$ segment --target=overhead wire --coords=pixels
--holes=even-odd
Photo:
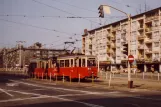
[[[40,29],[51,31],[61,33],[68,35],[74,35],[72,34],[76,35],[80,35],[79,34],[73,33],[74,34],[70,33],[64,32],[53,29],[46,28],[33,25],[24,23],[18,22],[13,21],[4,19],[0,19],[2,21],[13,23],[21,25],[28,26]]]
[[[76,6],[68,3],[56,0],[51,0],[53,1],[65,4],[69,6],[71,6],[79,9],[88,11],[96,13],[98,13],[98,12],[88,9]]]
[[[66,16],[68,17],[62,16],[48,16],[44,15],[40,16],[34,15],[20,15],[6,14],[0,14],[1,17],[4,17],[2,16],[7,17],[13,17],[11,16],[16,17],[25,17],[23,18],[28,17],[35,17],[48,18],[72,18],[70,19],[75,18],[79,18],[77,19],[82,18],[101,18],[99,17],[94,17],[86,16],[80,17]],[[109,16],[107,17],[104,18],[117,18],[126,17],[124,16]]]
[[[121,2],[112,0],[107,0],[114,3],[125,5],[124,6],[133,8],[138,9],[128,4],[125,4]]]
[[[35,2],[43,5],[49,7],[53,9],[58,10],[65,13],[76,16],[76,17],[80,17],[79,16],[64,10],[58,8],[44,3],[34,0],[31,0]],[[87,20],[91,22],[96,23],[100,25],[102,24],[95,21],[90,20],[86,18],[81,18]]]
[[[62,3],[67,5],[70,6],[74,7],[79,9],[88,11],[98,13],[98,12],[88,9],[76,6],[77,5],[74,5],[64,2],[56,0],[51,0],[53,1]],[[117,1],[111,0],[107,0],[114,3],[125,5],[124,6],[132,8],[137,9],[137,8],[128,4],[125,4]]]
[[[23,23],[12,21],[4,19],[0,19],[0,21],[3,21],[17,24],[29,26],[34,27],[40,29],[42,29],[50,31],[56,31],[56,30],[45,28],[36,26]],[[62,33],[64,33],[68,35],[69,36],[64,38],[66,38],[73,37],[71,35],[75,36],[79,34],[70,34],[70,35],[64,32],[57,31],[57,32]],[[57,40],[51,43],[54,43],[64,40],[62,39],[58,40]]]

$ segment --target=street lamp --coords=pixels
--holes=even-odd
[[[120,12],[125,14],[128,18],[128,57],[130,54],[130,47],[131,33],[131,15],[126,13],[126,12],[123,11],[109,5],[100,5],[100,7],[103,7],[103,11],[108,14],[110,14],[110,8],[112,8]],[[130,64],[128,60],[128,87],[131,88],[132,88],[131,74],[130,65]],[[100,9],[99,7],[98,9]]]
[[[20,49],[19,60],[19,65],[21,69],[21,59],[22,55],[21,57],[22,52],[21,51],[21,47],[23,43],[26,43],[26,41],[16,41],[18,44],[18,49],[20,45]]]

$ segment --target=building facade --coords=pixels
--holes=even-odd
[[[4,48],[0,53],[0,67],[5,67],[10,68],[21,67],[21,68],[25,66],[25,65],[29,65],[31,59],[45,59],[53,57],[53,56],[62,55],[66,54],[70,52],[69,50],[59,49],[49,49],[43,48],[40,46],[36,44],[33,45],[29,47],[23,47],[23,45],[18,45],[17,47],[10,49],[8,49]]]
[[[161,71],[161,7],[159,7],[159,8],[151,10],[147,12],[133,16],[131,18],[131,29],[130,50],[130,54],[134,56],[138,68],[142,71],[150,71],[150,67],[153,65],[156,71]],[[122,67],[126,68],[127,66],[127,55],[124,54],[123,50],[124,46],[123,45],[128,43],[128,33],[129,29],[128,20],[124,19],[119,21],[88,31],[86,31],[82,36],[82,53],[88,55],[96,55],[101,63],[105,65],[111,66],[115,66],[115,68],[119,68]]]

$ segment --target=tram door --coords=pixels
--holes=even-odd
[[[78,67],[77,71],[78,79],[80,75],[80,78],[86,78],[84,77],[88,76],[88,67],[87,69],[86,64],[87,60],[86,62],[87,58],[83,57],[81,57],[80,59],[79,57],[78,63]]]
[[[31,75],[34,71],[37,66],[36,62],[33,62],[29,64],[28,74]]]

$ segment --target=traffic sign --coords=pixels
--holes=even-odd
[[[129,63],[132,63],[134,60],[134,56],[133,55],[129,55],[128,58]]]

